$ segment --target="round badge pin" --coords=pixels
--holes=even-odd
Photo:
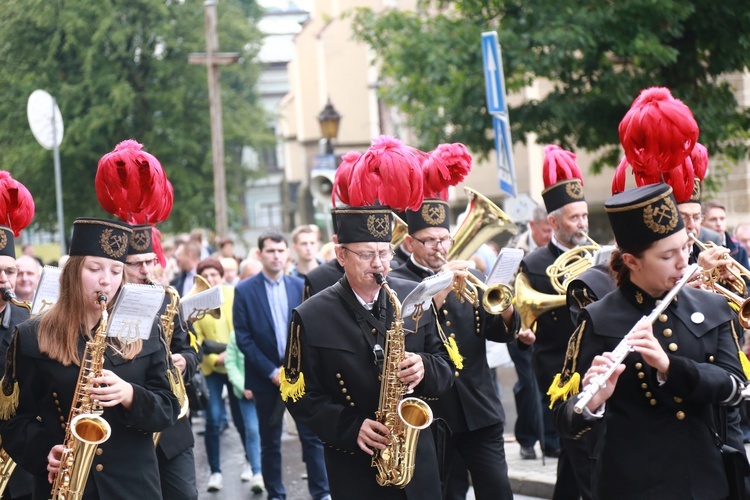
[[[704,321],[705,317],[701,312],[696,312],[691,315],[691,321],[697,324],[701,324]]]

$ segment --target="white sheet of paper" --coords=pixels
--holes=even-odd
[[[486,279],[485,283],[490,286],[498,283],[509,284],[515,275],[525,252],[521,249],[511,248],[503,248],[498,256],[492,269]]]
[[[402,303],[402,319],[411,316],[417,306],[423,303],[423,308],[426,309],[429,307],[429,302],[435,294],[444,289],[452,282],[454,276],[452,271],[446,270],[426,278],[421,282],[417,286],[406,298]]]
[[[36,289],[32,303],[31,315],[35,316],[49,309],[58,300],[60,288],[60,277],[62,269],[58,267],[45,265],[42,270],[39,282]]]
[[[181,299],[180,304],[181,312],[184,320],[188,321],[195,312],[204,312],[218,308],[224,303],[224,298],[221,286],[215,286],[194,295]]]
[[[135,284],[125,284],[120,291],[109,319],[107,333],[108,337],[117,337],[124,345],[139,339],[145,340],[150,337],[151,329],[163,302],[165,290],[162,286],[158,286]]]
[[[608,264],[610,260],[612,252],[617,248],[612,245],[604,245],[598,250],[594,254],[594,266],[601,264]]]

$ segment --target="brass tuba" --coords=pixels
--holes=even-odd
[[[527,276],[522,272],[517,275],[515,283],[515,309],[519,313],[521,320],[521,329],[533,329],[539,316],[548,311],[564,306],[566,303],[566,296],[541,293],[533,289]]]
[[[395,292],[390,288],[382,275],[376,275],[377,281],[387,294],[394,309],[394,320],[386,335],[379,401],[376,419],[390,430],[385,450],[376,450],[372,460],[372,466],[377,468],[376,479],[379,485],[403,488],[411,481],[414,472],[417,442],[420,431],[430,426],[433,419],[432,410],[423,400],[414,397],[402,398],[408,389],[398,378],[398,364],[403,360],[405,352],[405,340],[403,322],[401,315],[401,305]]]
[[[550,279],[552,285],[555,290],[562,295],[566,294],[569,283],[574,280],[593,265],[594,261],[594,253],[602,247],[586,234],[591,244],[578,246],[563,253],[547,268],[546,273]]]

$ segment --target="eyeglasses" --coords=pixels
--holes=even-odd
[[[446,248],[453,245],[454,239],[449,236],[439,239],[432,238],[423,240],[417,238],[412,235],[412,239],[413,239],[421,243],[426,248],[430,250],[434,250],[441,246],[444,248]]]
[[[680,214],[684,222],[687,222],[691,220],[695,222],[696,223],[700,223],[703,219],[704,218],[702,214],[691,214],[683,213],[681,212]]]
[[[158,259],[155,259],[151,260],[145,260],[143,261],[126,263],[126,265],[132,269],[136,269],[141,267],[142,266],[149,266],[158,264]]]
[[[4,272],[8,278],[16,275],[19,269],[15,268],[0,268],[0,273]]]
[[[391,250],[386,250],[379,252],[366,252],[362,253],[354,251],[347,247],[342,246],[343,249],[348,251],[354,254],[358,257],[361,262],[369,263],[374,261],[377,256],[382,262],[391,261],[395,253]]]

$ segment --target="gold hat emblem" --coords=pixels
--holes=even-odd
[[[390,222],[388,217],[386,214],[380,215],[373,214],[368,217],[367,222],[367,228],[369,232],[373,237],[378,238],[383,238],[387,236],[390,230]]]
[[[0,230],[0,250],[3,250],[7,246],[8,240],[6,233],[6,231],[2,230]]]
[[[133,249],[137,251],[142,251],[146,250],[149,246],[151,242],[151,232],[150,228],[141,229],[135,230],[131,240],[130,244]]]
[[[125,253],[127,251],[128,239],[127,235],[121,234],[119,235],[114,233],[113,229],[104,229],[100,238],[100,245],[105,254],[114,259],[120,259]]]
[[[574,181],[566,183],[565,187],[567,195],[571,198],[578,200],[583,199],[583,195],[584,196],[581,183],[578,181]]]
[[[694,184],[693,189],[690,200],[691,201],[699,202],[701,197],[701,184],[700,180],[696,177],[695,179],[694,177]]]
[[[421,211],[421,215],[424,221],[429,225],[434,226],[441,225],[445,221],[446,215],[445,207],[439,203],[431,203],[428,202],[424,203]]]
[[[646,206],[643,213],[643,220],[646,226],[655,233],[660,234],[666,234],[673,230],[677,226],[679,214],[674,203],[670,197],[666,197],[657,202]]]

